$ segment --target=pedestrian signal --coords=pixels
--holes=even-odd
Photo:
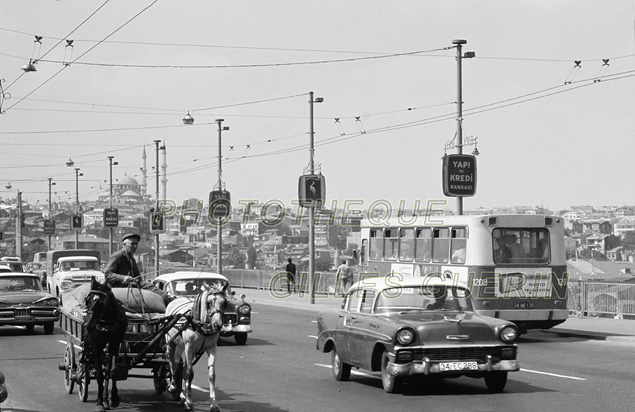
[[[323,204],[325,200],[325,179],[323,175],[319,174],[320,175],[302,175],[299,179],[299,204],[303,207],[316,207],[318,203]]]

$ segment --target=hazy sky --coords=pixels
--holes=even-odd
[[[139,180],[143,147],[148,155],[149,192],[155,193],[155,139],[167,144],[169,198],[180,204],[189,197],[206,199],[217,181],[218,134],[215,119],[221,118],[230,130],[222,133],[223,179],[234,201],[282,199],[285,203],[297,197],[298,178],[309,165],[309,91],[325,100],[315,104],[315,162],[326,177],[327,201],[359,200],[366,206],[381,198],[394,203],[443,199],[441,170],[444,147],[456,134],[457,67],[452,39],[468,40],[463,50],[476,52],[476,58],[463,59],[463,136],[478,138],[478,182],[476,196],[465,199],[464,208],[542,204],[555,210],[574,205],[634,205],[635,65],[634,0],[431,1],[325,0],[174,1],[4,0],[0,2],[0,77],[6,93],[0,117],[1,189],[10,181],[13,189],[0,192],[1,197],[14,197],[18,188],[26,201],[48,201],[48,177],[54,178],[53,200],[75,200],[75,171],[64,164],[70,156],[83,174],[79,183],[80,200],[90,200],[108,192],[108,155],[115,155],[114,180],[129,174]],[[37,71],[25,74],[20,68],[35,58]],[[181,124],[187,111],[196,119],[193,127]]]

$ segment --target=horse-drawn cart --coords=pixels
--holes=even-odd
[[[126,380],[130,377],[139,378],[153,378],[155,392],[160,393],[167,391],[170,375],[170,370],[165,351],[165,333],[174,327],[185,315],[166,315],[162,313],[144,313],[126,312],[127,328],[118,354],[115,359],[115,367],[111,374],[112,379],[118,381]],[[68,337],[64,355],[64,362],[58,366],[64,373],[64,383],[67,393],[71,394],[77,386],[79,396],[82,402],[86,402],[88,398],[88,389],[90,382],[96,378],[97,369],[90,358],[86,356],[84,320],[86,314],[80,305],[71,308],[65,307],[61,308],[60,327]],[[172,392],[173,399],[179,400],[181,377],[174,379],[178,386],[177,390]],[[134,369],[144,369],[152,373],[129,373]]]

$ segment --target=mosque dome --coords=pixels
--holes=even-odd
[[[130,176],[127,176],[127,175],[120,179],[118,183],[121,185],[129,185],[138,186],[139,184],[137,180]]]

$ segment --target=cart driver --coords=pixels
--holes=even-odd
[[[166,293],[149,282],[144,281],[140,273],[134,257],[136,251],[141,237],[137,234],[128,234],[123,237],[123,248],[113,254],[108,261],[104,270],[106,279],[112,287],[128,287],[129,285],[136,284],[142,289],[150,290],[160,295],[166,304],[170,301]]]

